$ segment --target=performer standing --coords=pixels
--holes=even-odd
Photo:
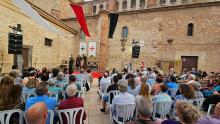
[[[87,56],[85,54],[83,57],[83,68],[86,69],[87,67]]]
[[[72,74],[74,70],[74,63],[73,65],[74,61],[72,54],[71,55],[69,59],[69,74]]]
[[[81,57],[78,55],[76,59],[76,68],[80,69],[81,67]]]

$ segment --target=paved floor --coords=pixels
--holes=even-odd
[[[109,111],[105,113],[101,113],[100,110],[101,105],[100,107],[100,105],[101,101],[100,103],[98,92],[97,94],[98,88],[98,79],[94,79],[94,81],[90,90],[83,95],[85,111],[86,111],[87,117],[85,123],[86,124],[109,124]]]

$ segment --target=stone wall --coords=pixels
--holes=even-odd
[[[131,47],[133,39],[137,41],[144,40],[144,47],[141,47],[141,51],[139,59],[134,59],[133,61],[135,69],[139,67],[142,61],[145,62],[145,66],[156,66],[162,61],[181,61],[181,56],[198,56],[198,69],[209,71],[220,71],[218,67],[220,64],[220,34],[220,15],[219,11],[220,11],[219,3],[215,3],[215,5],[213,4],[187,5],[175,7],[168,7],[159,9],[155,8],[141,11],[131,12],[124,12],[120,13],[118,22],[113,39],[109,39],[109,48],[107,68],[111,70],[114,66],[119,69],[121,68],[122,53],[121,52],[121,31],[123,26],[127,26],[129,30],[128,40],[126,44],[125,58],[125,62],[131,62]],[[97,31],[98,27],[97,22],[99,16],[94,16],[94,18],[87,18],[88,26],[94,39],[100,39],[99,35],[97,35],[97,32],[102,32],[102,30]],[[194,31],[193,36],[187,36],[187,26],[190,22],[194,24]],[[157,45],[155,48],[153,45],[153,41],[156,41]],[[172,41],[172,44],[168,43],[168,39]],[[72,23],[76,23],[74,20]]]
[[[23,44],[28,47],[33,47],[32,54],[32,66],[39,68],[41,68],[45,66],[49,68],[51,68],[59,66],[62,64],[62,60],[68,60],[71,53],[72,54],[73,54],[75,58],[78,53],[77,49],[75,48],[78,46],[78,42],[75,41],[80,38],[76,35],[74,35],[68,31],[61,27],[56,24],[49,21],[51,24],[64,33],[63,35],[57,34],[48,30],[41,26],[36,23],[20,11],[17,7],[13,5],[11,1],[3,0],[0,3],[0,51],[3,52],[3,72],[7,74],[10,70],[13,63],[13,58],[14,58],[12,54],[8,54],[8,33],[13,31],[7,26],[17,26],[15,25],[20,24],[22,25],[23,35]],[[49,38],[53,40],[52,46],[50,47],[44,45],[45,37]],[[0,60],[2,60],[1,56]]]

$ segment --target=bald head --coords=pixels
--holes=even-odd
[[[33,105],[26,111],[25,116],[28,124],[44,124],[46,123],[47,115],[47,108],[45,104],[46,103],[41,102],[37,102],[39,103],[36,103]]]

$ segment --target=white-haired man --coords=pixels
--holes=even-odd
[[[77,86],[74,84],[70,84],[66,89],[66,93],[68,97],[66,100],[61,101],[61,102],[58,107],[59,110],[66,109],[76,108],[80,107],[84,107],[84,103],[82,98],[80,97],[76,97],[77,90]],[[80,117],[78,114],[76,117],[76,122],[74,123],[79,124],[80,122]],[[83,120],[87,119],[86,118],[86,114],[84,111],[83,116]],[[66,122],[65,118],[64,121],[63,119],[64,123]]]

